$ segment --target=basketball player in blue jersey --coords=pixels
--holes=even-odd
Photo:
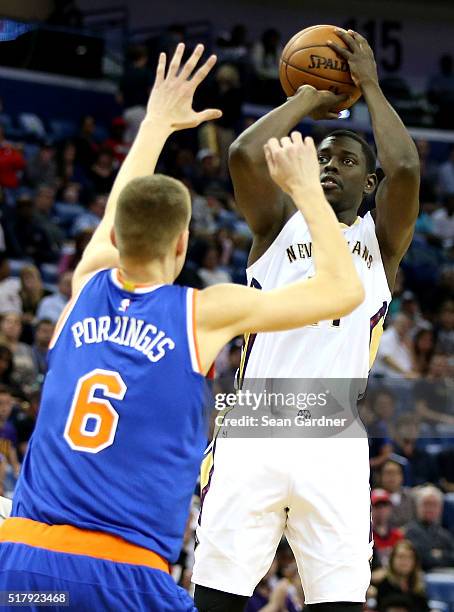
[[[198,541],[193,574],[196,604],[201,612],[239,612],[270,565],[282,535],[286,535],[296,557],[308,610],[322,612],[360,612],[370,580],[371,541],[368,444],[365,434],[294,440],[217,440],[202,470],[203,504],[197,531]],[[287,332],[246,336],[240,371],[240,379],[358,379],[365,382],[376,353],[398,266],[411,241],[419,207],[419,159],[412,139],[380,89],[373,53],[367,41],[357,32],[338,30],[348,49],[329,44],[349,65],[353,81],[360,88],[369,109],[380,163],[385,175],[375,195],[376,209],[359,219],[357,213],[364,196],[374,193],[377,186],[375,154],[364,139],[346,129],[329,134],[318,147],[320,183],[346,238],[367,297],[350,316]],[[312,231],[289,197],[269,177],[262,146],[272,137],[282,138],[307,115],[319,119],[337,117],[332,111],[343,99],[330,92],[303,86],[292,98],[257,121],[232,144],[229,161],[236,202],[253,232],[253,244],[249,257],[247,275],[249,284],[268,291],[313,275],[312,258],[315,253]]]
[[[199,44],[188,61],[180,68],[184,46],[179,44],[165,76],[165,55],[161,55],[144,122],[115,182],[104,217],[74,274],[73,296],[58,325],[50,347],[48,372],[44,385],[39,415],[16,489],[11,517],[0,527],[0,592],[9,591],[13,602],[63,603],[65,593],[71,610],[84,611],[178,612],[196,610],[187,593],[176,586],[168,571],[180,552],[189,506],[206,444],[207,431],[204,410],[204,377],[222,346],[240,333],[286,329],[349,314],[365,295],[348,249],[318,181],[318,165],[313,142],[296,134],[265,145],[270,175],[303,212],[311,228],[316,258],[316,277],[268,293],[236,285],[218,285],[199,292],[172,284],[181,270],[186,253],[190,215],[190,192],[179,181],[159,175],[151,176],[162,147],[171,133],[220,116],[219,110],[192,111],[193,93],[215,63],[215,56],[196,69],[204,48]],[[29,594],[31,599],[15,599],[14,591]],[[53,599],[46,599],[46,593],[54,592]]]

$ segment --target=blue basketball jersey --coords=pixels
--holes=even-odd
[[[94,275],[70,304],[64,314],[49,351],[49,369],[44,385],[40,410],[15,493],[12,516],[23,517],[50,524],[68,524],[84,529],[107,532],[154,551],[172,563],[178,558],[190,503],[207,439],[206,385],[200,370],[193,324],[194,290],[171,285],[125,290],[117,270],[103,270]]]

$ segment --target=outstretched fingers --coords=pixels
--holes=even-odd
[[[158,64],[157,66],[155,79],[154,86],[160,85],[163,81],[165,77],[166,59],[166,54],[162,52],[161,52],[159,56]]]
[[[180,67],[181,61],[184,51],[185,47],[184,43],[179,43],[175,51],[171,61],[167,75],[167,78],[174,77],[177,73]]]
[[[183,67],[179,75],[182,80],[187,80],[190,76],[198,63],[202,55],[204,50],[204,46],[202,44],[198,44],[193,51],[190,57],[186,62]]]
[[[195,73],[190,82],[196,87],[205,79],[216,63],[217,59],[217,55],[211,55],[207,60]]]

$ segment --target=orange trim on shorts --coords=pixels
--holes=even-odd
[[[197,363],[199,372],[203,374],[203,371],[201,363],[198,345],[196,330],[196,319],[195,314],[196,298],[196,294],[197,290],[193,288],[192,307],[192,327],[194,343]]]
[[[155,552],[128,542],[117,536],[101,532],[80,529],[69,525],[50,525],[25,518],[14,517],[6,519],[0,528],[0,541],[18,543],[62,553],[88,556],[115,562],[146,566],[169,573],[169,563]]]

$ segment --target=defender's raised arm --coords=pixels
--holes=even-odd
[[[104,216],[94,235],[86,249],[81,261],[76,269],[73,280],[73,295],[80,288],[87,276],[100,269],[119,266],[118,252],[110,240],[118,199],[123,188],[134,178],[153,174],[157,161],[167,139],[175,131],[198,126],[201,122],[219,118],[222,113],[218,110],[212,108],[196,113],[192,108],[192,102],[196,89],[206,77],[216,62],[216,56],[212,56],[196,70],[204,49],[202,44],[197,45],[188,61],[180,68],[185,46],[179,43],[166,73],[166,54],[160,53],[155,82],[147,106],[147,113],[136,138],[118,174],[109,197]]]

